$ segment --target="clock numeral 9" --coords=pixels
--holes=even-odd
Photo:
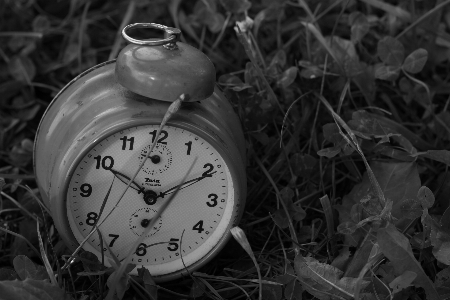
[[[192,229],[195,230],[197,230],[198,233],[200,233],[204,231],[205,229],[203,227],[203,220],[201,220],[195,224]]]
[[[216,206],[218,202],[217,203],[218,195],[216,194],[209,194],[208,197],[210,199],[211,203],[210,202],[206,202],[207,206],[211,207],[215,207]]]
[[[86,183],[85,183],[81,185],[80,188],[81,191],[80,194],[82,197],[89,197],[91,195],[92,191],[92,186],[90,184]]]
[[[101,164],[102,169],[109,170],[113,168],[114,164],[114,159],[110,156],[106,156],[102,159],[100,155],[93,158],[97,161],[96,165],[96,169],[99,169]]]
[[[179,239],[173,238],[170,239],[171,242],[169,242],[169,246],[166,248],[170,251],[177,251],[179,247],[178,244]]]
[[[147,245],[143,243],[140,243],[135,253],[137,254],[135,255],[141,256],[145,256],[147,252]]]
[[[204,168],[208,168],[209,169],[205,171],[202,175],[202,177],[212,177],[211,171],[212,172],[214,170],[214,166],[210,163],[206,163],[204,166]]]
[[[159,143],[167,145],[167,144],[168,143],[163,141],[168,137],[168,132],[164,130],[162,130],[160,134],[160,138],[158,139],[157,143]],[[148,133],[152,135],[152,143],[153,143],[155,139],[157,134],[157,130],[154,130]]]
[[[92,226],[96,223],[98,216],[98,214],[94,212],[89,212],[87,215],[86,224]]]
[[[123,140],[122,146],[122,150],[126,150],[127,146],[127,141],[129,141],[130,142],[129,147],[128,151],[129,150],[133,150],[134,142],[134,137],[127,138],[129,137],[126,136],[124,136],[118,140]]]

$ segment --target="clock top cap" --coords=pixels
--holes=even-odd
[[[186,101],[200,101],[209,97],[213,94],[215,83],[215,67],[205,54],[193,47],[178,41],[181,34],[179,29],[153,23],[136,23],[126,26],[122,31],[122,36],[131,44],[122,49],[117,58],[115,70],[116,78],[121,85],[135,93],[150,98],[165,101],[173,102],[182,94],[188,94]],[[154,39],[138,40],[128,36],[127,31],[132,28],[152,28],[164,31],[164,39]]]

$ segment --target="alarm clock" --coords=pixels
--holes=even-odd
[[[139,23],[126,26],[121,34],[129,43],[114,60],[105,62],[85,71],[70,82],[58,93],[45,111],[37,131],[34,149],[34,166],[37,183],[45,205],[49,208],[56,228],[66,245],[73,251],[82,243],[98,223],[98,232],[92,234],[82,246],[84,250],[94,253],[99,259],[104,255],[104,264],[110,267],[113,254],[120,262],[124,260],[130,251],[134,251],[130,263],[137,266],[130,274],[136,274],[139,267],[147,268],[156,281],[167,281],[183,276],[205,264],[218,253],[230,237],[230,229],[237,224],[242,214],[246,197],[245,142],[239,119],[229,102],[215,84],[215,69],[208,57],[193,47],[179,41],[180,33],[178,29],[152,23]],[[132,38],[128,33],[134,28],[146,28],[164,31],[164,38],[143,40]],[[158,129],[170,104],[184,93],[186,100],[157,135]],[[158,218],[158,210],[178,188],[178,193]],[[143,234],[144,240],[135,251],[131,247]],[[117,206],[117,200],[128,184],[130,186]],[[156,138],[156,145],[151,153],[147,153]],[[155,215],[157,219],[151,228],[147,228]],[[191,171],[184,182],[180,182],[191,167]],[[139,169],[137,175],[133,180],[132,175]]]

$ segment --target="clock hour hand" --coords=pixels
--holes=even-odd
[[[122,173],[113,169],[110,169],[110,170],[114,175],[117,178],[124,183],[127,184],[130,182],[130,178]],[[146,192],[145,191],[145,189],[143,187],[139,186],[139,184],[134,181],[133,180],[130,186],[130,187],[138,191],[138,194]]]
[[[165,198],[163,197],[169,194],[174,193],[177,188],[180,187],[180,190],[188,187],[204,179],[212,176],[212,175],[217,172],[211,172],[213,173],[209,173],[208,176],[201,176],[187,181],[181,184],[171,188],[168,190],[164,192],[159,192],[161,193],[157,196],[160,198]]]

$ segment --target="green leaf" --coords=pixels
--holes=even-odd
[[[403,234],[399,232],[393,224],[389,223],[387,227],[379,229],[377,235],[377,241],[383,254],[390,260],[393,265],[397,275],[401,275],[406,271],[410,271],[418,274],[414,282],[415,286],[423,287],[427,295],[427,299],[432,300],[439,300],[440,298],[435,288],[433,283],[424,271],[419,263],[415,258],[408,239]]]
[[[403,70],[407,72],[415,74],[420,72],[422,70],[426,63],[428,58],[428,53],[426,49],[421,48],[414,51],[409,55],[406,58],[403,64]]]
[[[403,64],[404,58],[404,51],[405,53],[404,47],[398,40],[390,36],[386,36],[378,42],[377,49],[377,54],[384,63],[390,66],[399,68]]]
[[[342,278],[343,272],[333,266],[323,263],[318,262],[317,260],[311,257],[302,257],[301,255],[297,255],[294,262],[295,269],[298,279],[304,284],[304,288],[310,292],[312,291],[308,286],[313,286],[315,293],[322,294],[319,292],[325,292],[346,298],[352,298],[354,294],[356,285],[357,278],[343,277]],[[363,288],[370,283],[367,281],[363,281],[361,287]]]
[[[400,210],[404,217],[408,219],[415,219],[421,216],[423,211],[422,207],[420,203],[417,199],[412,199],[406,198],[408,199],[403,199],[400,208]]]
[[[375,78],[383,80],[391,81],[395,81],[398,77],[400,73],[400,67],[396,66],[386,65],[378,65],[375,70]]]
[[[73,299],[68,295],[66,295],[64,291],[58,286],[52,284],[45,280],[35,280],[27,278],[26,280],[22,281],[17,280],[11,281],[0,281],[0,291],[1,299],[16,299],[39,300],[66,300]]]
[[[8,65],[8,69],[12,77],[18,81],[28,83],[32,81],[36,74],[36,68],[32,60],[26,56],[15,56],[9,61]]]
[[[282,87],[285,88],[292,84],[294,81],[297,75],[298,70],[297,67],[292,66],[283,72],[280,76],[277,81],[277,85]]]
[[[246,11],[251,7],[251,3],[247,0],[220,0],[221,5],[229,12],[236,14],[240,13],[244,13]]]
[[[433,205],[435,201],[435,200],[434,196],[432,192],[428,187],[424,186],[422,186],[419,190],[417,196],[421,203],[424,208],[431,208]]]
[[[355,232],[357,228],[356,224],[353,222],[347,221],[338,225],[337,230],[339,233],[344,234],[351,234]]]
[[[314,172],[318,171],[317,163],[317,159],[309,154],[295,153],[290,159],[290,163],[292,167],[293,171],[296,176],[299,176],[305,178],[310,178],[313,174],[314,176]]]
[[[14,258],[13,263],[15,270],[21,279],[24,280],[28,278],[31,279],[38,280],[42,280],[49,279],[48,275],[45,268],[42,266],[36,266],[27,256],[23,255],[19,255]]]
[[[351,41],[355,44],[361,41],[364,36],[369,32],[370,26],[367,17],[363,13],[357,11],[353,12],[349,15],[349,24],[351,27]]]
[[[421,152],[414,155],[412,156],[418,156],[420,155],[427,158],[432,159],[439,162],[443,163],[449,166],[450,166],[450,151],[446,150],[429,150],[426,152]]]
[[[390,286],[393,290],[394,294],[410,286],[412,282],[416,279],[417,275],[416,273],[408,270],[407,269],[404,273],[397,277],[391,282],[389,284],[389,288]]]

